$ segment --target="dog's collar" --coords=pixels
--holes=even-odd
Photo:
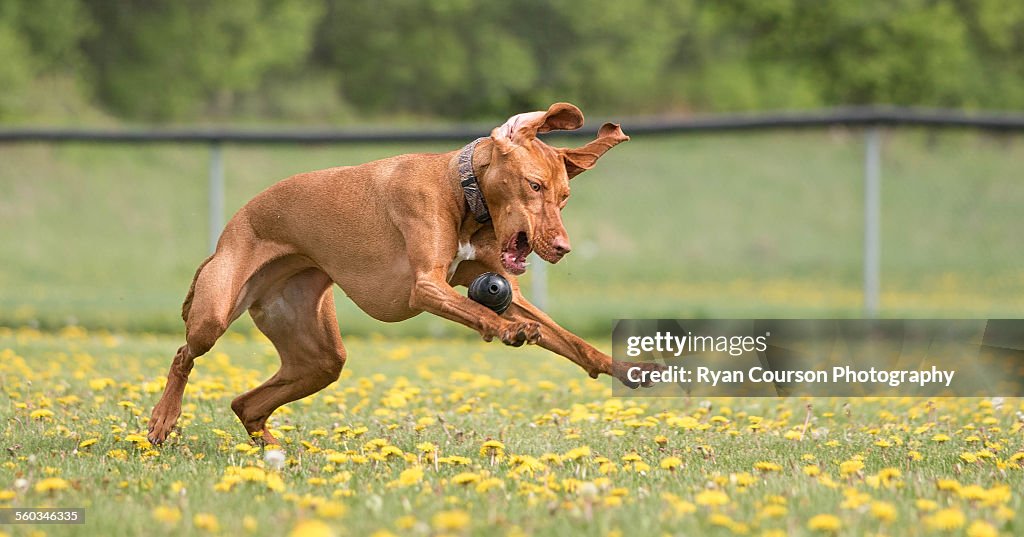
[[[459,177],[467,205],[474,215],[474,219],[479,223],[485,223],[492,220],[477,178],[473,170],[473,157],[475,146],[485,138],[479,138],[464,146],[458,156],[458,169]]]

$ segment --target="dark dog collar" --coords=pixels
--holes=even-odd
[[[465,146],[458,155],[458,169],[459,177],[467,205],[474,215],[476,222],[485,223],[491,220],[490,215],[477,178],[473,170],[473,156],[476,145],[485,138],[478,138]]]

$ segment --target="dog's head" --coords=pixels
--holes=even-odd
[[[501,262],[506,270],[517,275],[525,272],[527,255],[534,250],[546,262],[555,263],[570,251],[570,242],[560,214],[570,194],[570,180],[584,171],[593,167],[598,159],[610,148],[629,139],[616,124],[606,123],[600,128],[596,139],[582,147],[570,149],[552,147],[537,139],[537,135],[555,130],[575,130],[583,125],[583,115],[576,106],[566,103],[555,103],[548,110],[518,114],[491,132],[493,147],[489,165],[483,174],[481,184],[492,218],[497,239],[501,246]]]

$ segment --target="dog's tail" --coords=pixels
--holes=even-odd
[[[206,265],[211,261],[214,256],[212,254],[202,262],[197,269],[192,281],[186,297],[182,306],[182,319],[187,323],[189,314],[194,296],[196,283],[200,274]]]

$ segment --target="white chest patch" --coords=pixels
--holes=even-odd
[[[471,243],[460,243],[456,255],[453,259],[448,270],[447,277],[449,281],[455,273],[460,263],[467,260],[474,260],[476,257],[476,251],[474,247]]]

